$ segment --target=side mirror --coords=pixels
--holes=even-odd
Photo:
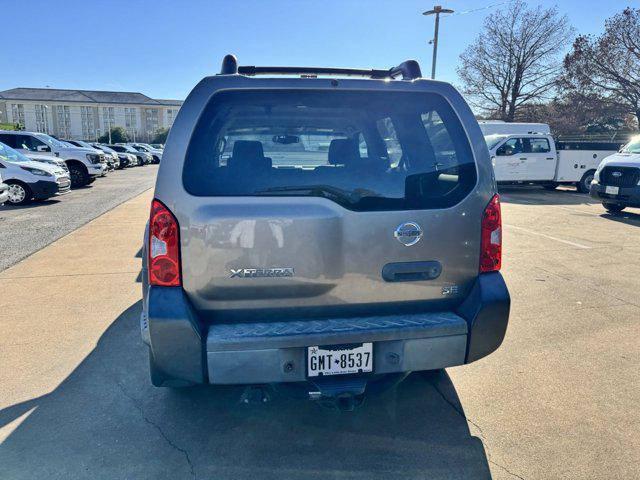
[[[52,149],[48,146],[44,145],[39,145],[36,147],[36,151],[39,152],[50,152],[51,150]]]

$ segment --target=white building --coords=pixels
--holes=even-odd
[[[25,130],[47,133],[63,139],[69,139],[93,141],[113,127],[123,127],[133,141],[149,141],[159,129],[171,127],[178,111],[183,102],[178,100],[157,100],[135,92],[120,92],[54,89],[48,88],[16,88],[0,92],[0,123],[21,124]]]

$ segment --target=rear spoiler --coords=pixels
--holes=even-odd
[[[226,55],[223,60],[220,74],[225,75],[238,74],[250,76],[261,75],[299,75],[314,78],[319,75],[342,76],[355,76],[376,79],[393,79],[399,76],[404,80],[413,80],[422,76],[419,64],[416,60],[408,60],[395,67],[386,70],[376,69],[358,69],[326,67],[280,67],[258,66],[238,66],[237,59],[234,55]]]

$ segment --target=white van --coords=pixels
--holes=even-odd
[[[96,177],[104,175],[107,169],[106,158],[104,152],[91,148],[70,147],[48,135],[42,133],[21,131],[12,131],[0,130],[0,142],[26,155],[35,152],[42,154],[47,154],[64,160],[68,168],[71,179],[71,185],[75,188],[92,182]]]
[[[485,139],[491,155],[497,182],[514,184],[533,183],[540,184],[549,189],[553,189],[562,184],[575,185],[580,192],[588,192],[596,170],[602,159],[617,152],[618,148],[616,144],[591,142],[556,142],[550,134],[498,134],[486,135]]]

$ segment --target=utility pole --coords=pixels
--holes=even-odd
[[[439,5],[435,5],[433,9],[422,13],[426,16],[435,15],[435,24],[434,39],[429,43],[433,43],[433,49],[432,68],[431,79],[435,79],[436,71],[437,54],[438,42],[439,24],[439,20],[440,14],[449,14],[454,13],[454,10],[450,9],[443,8]]]

